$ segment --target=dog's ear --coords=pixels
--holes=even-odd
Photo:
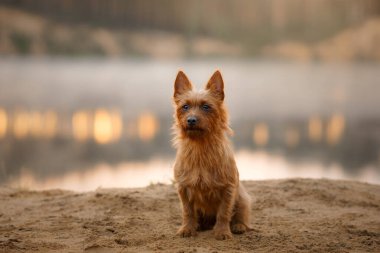
[[[206,90],[208,90],[212,92],[212,94],[222,101],[224,100],[224,84],[222,76],[219,70],[216,70],[208,82],[206,86]]]
[[[180,70],[177,75],[174,86],[174,96],[172,97],[177,98],[179,94],[180,95],[188,91],[192,90],[192,86],[191,83],[188,78],[183,71]]]

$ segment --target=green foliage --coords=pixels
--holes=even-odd
[[[30,52],[31,44],[31,38],[27,35],[23,33],[17,32],[13,32],[10,36],[10,38],[14,47],[15,47],[18,53],[23,54],[27,54]]]

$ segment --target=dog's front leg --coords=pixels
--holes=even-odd
[[[198,227],[196,214],[194,208],[194,201],[189,198],[188,193],[185,187],[183,187],[179,186],[178,191],[179,196],[181,200],[182,206],[182,225],[180,229],[178,230],[177,234],[181,236],[181,237],[185,237],[196,236],[197,234],[197,225]]]
[[[222,191],[222,199],[217,213],[216,222],[214,229],[215,238],[218,240],[224,240],[229,238],[233,238],[230,230],[230,223],[232,215],[233,208],[235,200],[235,195],[236,195],[234,187],[229,186]]]

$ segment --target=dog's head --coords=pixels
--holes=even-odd
[[[216,71],[209,80],[204,90],[198,91],[193,90],[192,84],[186,75],[181,71],[179,71],[176,78],[174,86],[175,121],[175,127],[179,130],[182,137],[187,137],[193,139],[207,138],[208,136],[222,133],[229,130],[228,124],[227,113],[224,106],[224,83],[220,71]]]

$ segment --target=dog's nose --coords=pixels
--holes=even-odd
[[[190,116],[187,118],[187,122],[188,126],[194,126],[197,122],[197,118],[193,116]]]

